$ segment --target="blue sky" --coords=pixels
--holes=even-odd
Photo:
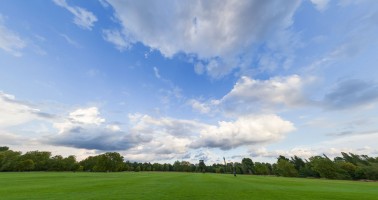
[[[378,136],[378,66],[378,41],[378,3],[372,0],[340,1],[317,0],[263,1],[202,1],[198,0],[134,1],[101,0],[97,1],[74,1],[70,0],[36,1],[5,0],[0,2],[0,145],[20,151],[43,150],[62,155],[75,155],[79,159],[109,151],[118,151],[127,159],[133,161],[170,162],[181,159],[195,162],[204,158],[207,163],[220,162],[224,155],[228,161],[239,161],[245,156],[257,161],[274,162],[278,155],[308,157],[325,153],[331,157],[338,155],[343,151],[376,156]]]

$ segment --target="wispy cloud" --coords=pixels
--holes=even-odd
[[[69,6],[66,1],[67,0],[53,0],[55,4],[62,7],[66,9],[74,15],[74,23],[81,28],[89,30],[92,30],[93,27],[95,22],[97,21],[97,17],[91,12],[86,10],[86,9],[76,6]]]
[[[155,67],[153,68],[155,75],[155,76],[157,79],[161,79],[161,77],[159,73],[159,71],[157,67]]]
[[[106,29],[104,30],[103,31],[103,36],[104,40],[111,43],[115,45],[118,50],[122,51],[129,48],[130,47],[130,43],[129,42],[121,32],[117,30],[110,30]]]
[[[22,56],[22,54],[21,50],[25,48],[26,47],[26,43],[24,39],[21,38],[18,34],[11,30],[7,28],[4,24],[4,18],[0,13],[0,48],[14,56],[18,57]]]
[[[64,34],[60,34],[60,36],[64,38],[69,44],[77,48],[82,48],[82,46],[77,42],[68,36]]]
[[[362,106],[368,106],[376,103],[378,99],[378,84],[373,82],[368,82],[363,80],[355,79],[350,79],[346,80],[343,80],[337,83],[331,91],[325,95],[324,100],[324,104],[326,108],[333,109],[353,109],[358,108]]]

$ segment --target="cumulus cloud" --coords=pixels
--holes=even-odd
[[[201,73],[205,71],[211,76],[219,77],[229,73],[241,63],[240,58],[245,54],[245,50],[249,48],[256,43],[270,39],[279,32],[284,31],[292,24],[292,17],[300,2],[296,0],[287,2],[275,1],[203,1],[199,0],[193,1],[178,1],[172,0],[165,3],[147,0],[143,1],[126,1],[108,0],[108,2],[114,9],[118,18],[122,24],[123,28],[122,34],[126,35],[131,44],[138,41],[152,48],[160,51],[165,57],[171,57],[180,52],[188,54],[193,54],[203,61],[204,70],[200,70],[197,64],[196,72]]]
[[[3,22],[4,21],[3,17],[0,13],[0,48],[5,51],[17,57],[22,56],[21,50],[25,48],[26,47],[26,43],[18,34],[11,30],[6,27]]]
[[[303,81],[301,79],[298,75],[293,75],[286,77],[274,77],[268,80],[255,80],[248,77],[244,76],[235,84],[233,88],[221,101],[237,100],[251,103],[254,102],[258,102],[266,104],[282,104],[290,106],[294,106],[303,103],[304,99],[302,92]]]
[[[74,15],[74,23],[81,28],[89,30],[92,30],[93,27],[95,22],[97,21],[97,17],[91,12],[86,10],[86,9],[76,6],[71,6],[67,4],[66,0],[53,0],[53,2],[57,5],[62,7],[66,9]]]
[[[303,87],[307,84],[308,80],[304,81],[299,75],[291,75],[293,76],[281,77],[273,77],[267,80],[257,80],[243,75],[235,84],[231,91],[220,99],[215,100],[211,100],[207,102],[201,102],[198,100],[192,100],[189,102],[193,109],[198,110],[203,113],[208,113],[211,109],[215,110],[220,109],[232,114],[244,114],[254,112],[260,112],[263,110],[267,110],[281,106],[286,107],[296,107],[305,105],[310,103],[310,101],[303,92]]]
[[[110,124],[105,124],[105,119],[101,117],[101,115],[97,107],[90,107],[88,108],[80,108],[68,113],[70,114],[59,122],[53,123],[54,127],[58,129],[59,133],[58,134],[50,135],[44,142],[48,144],[79,148],[100,150],[104,151],[113,150],[124,150],[130,148],[139,142],[143,141],[143,139],[136,135],[125,134],[118,125]]]
[[[106,121],[105,120],[105,119],[99,116],[100,114],[97,107],[89,107],[91,108],[79,109],[78,109],[70,113],[68,118],[71,122],[85,124],[91,124],[98,125]]]
[[[206,147],[219,148],[225,150],[235,148],[240,146],[273,142],[284,138],[285,134],[296,129],[291,122],[284,120],[278,116],[274,115],[260,115],[258,116],[247,116],[241,117],[234,121],[226,122],[228,121],[220,121],[217,126],[211,125],[205,129],[201,130],[200,137],[191,144],[191,147],[194,148]]]

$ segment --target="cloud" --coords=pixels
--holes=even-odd
[[[234,121],[226,122],[228,121],[220,121],[217,126],[212,125],[201,131],[200,135],[191,145],[192,148],[208,147],[215,148],[219,148],[223,150],[226,150],[243,146],[258,144],[268,143],[280,140],[280,139],[284,138],[285,134],[295,130],[294,125],[290,122],[284,120],[278,116],[274,115],[262,115],[254,116],[249,116],[241,117]]]
[[[196,109],[203,107],[204,108],[210,108],[214,110],[222,110],[229,114],[245,114],[253,112],[270,111],[274,108],[281,107],[297,107],[309,104],[310,100],[304,95],[303,88],[307,83],[309,81],[304,81],[300,76],[296,75],[284,77],[273,77],[267,80],[256,80],[246,76],[242,76],[235,84],[231,90],[224,96],[221,99],[213,100],[204,103],[192,102],[192,107]]]
[[[41,112],[40,110],[31,106],[24,102],[16,100],[15,96],[0,91],[0,128],[3,128],[22,124],[30,121],[44,119],[50,119],[54,118],[54,115],[53,115],[46,113]]]
[[[113,44],[114,44],[119,51],[122,51],[129,48],[130,47],[130,43],[120,31],[116,30],[103,29],[103,36],[104,40]]]
[[[105,1],[107,0],[99,0],[99,2],[104,8],[108,8],[109,6],[109,4]]]
[[[209,113],[211,110],[211,108],[207,105],[205,103],[201,103],[200,101],[193,99],[192,99],[188,101],[188,103],[193,109],[198,111],[203,114]]]
[[[93,27],[95,22],[97,21],[97,17],[91,12],[83,8],[75,6],[69,6],[66,1],[67,0],[53,0],[53,2],[57,5],[62,7],[66,9],[74,15],[74,20],[73,22],[78,26],[83,29],[92,30]]]
[[[204,101],[195,99],[189,100],[188,103],[194,110],[204,114],[213,114],[219,112],[228,115],[235,116],[244,115],[252,113],[259,113],[263,112],[267,113],[271,113],[278,109],[297,108],[307,106],[317,106],[318,103],[311,99],[305,91],[305,87],[309,85],[315,79],[312,77],[305,79],[297,75],[292,75],[290,76],[278,76],[265,80],[254,79],[247,76],[243,76],[237,81],[229,92],[220,99],[213,99]]]
[[[95,126],[81,125],[75,125],[65,129],[60,134],[48,137],[46,143],[56,145],[70,147],[89,149],[94,149],[104,151],[126,150],[130,148],[139,142],[138,138],[126,137],[126,134],[120,131],[116,131],[109,129],[101,127]]]
[[[0,14],[0,48],[5,51],[16,57],[22,56],[21,50],[25,48],[26,47],[26,43],[18,34],[11,30],[6,27],[3,22],[4,21],[4,17]]]
[[[243,62],[240,58],[254,45],[264,41],[271,40],[278,34],[285,31],[292,23],[292,17],[296,9],[299,5],[301,1],[291,1],[287,2],[275,1],[227,1],[223,2],[213,1],[202,1],[198,0],[192,1],[169,1],[163,4],[155,1],[123,1],[109,0],[108,3],[114,8],[115,12],[123,27],[122,34],[126,35],[130,43],[140,42],[149,47],[158,50],[166,57],[171,57],[178,53],[194,54],[202,61],[206,71],[211,77],[221,77],[230,72]],[[196,72],[204,72],[197,68]]]
[[[326,10],[328,6],[329,0],[311,0],[312,4],[313,3],[317,10],[322,11]]]
[[[153,68],[155,76],[157,79],[161,79],[161,76],[160,76],[158,68],[155,67]]]
[[[82,46],[77,42],[72,39],[68,36],[64,34],[60,34],[60,36],[64,38],[69,44],[77,48],[82,48]]]
[[[60,121],[53,124],[54,128],[58,129],[58,134],[52,134],[44,140],[44,143],[62,146],[107,151],[114,150],[122,150],[129,149],[137,143],[143,141],[138,135],[130,135],[123,132],[119,126],[112,124],[105,124],[106,119],[102,118],[98,108],[96,107],[90,107],[88,108],[80,108],[73,111]]]
[[[97,107],[89,107],[91,108],[82,109],[78,109],[73,112],[70,113],[68,118],[71,122],[85,124],[93,124],[98,125],[106,121],[98,115],[100,114]]]
[[[160,135],[164,135],[166,134],[177,137],[183,137],[189,138],[199,134],[202,129],[209,125],[192,120],[188,120],[169,118],[165,117],[161,118],[156,118],[146,115],[135,114],[129,116],[131,122],[133,122],[133,125],[131,129],[132,132],[145,133],[155,133]]]
[[[67,132],[73,131],[80,130],[84,127],[88,126],[89,127],[99,126],[103,124],[105,121],[105,119],[101,117],[97,107],[91,107],[87,108],[80,108],[73,111],[69,113],[67,117],[60,121],[54,123],[54,127],[58,129],[60,134]]]
[[[324,104],[326,108],[333,109],[351,109],[363,106],[368,106],[372,105],[376,103],[378,99],[378,84],[374,82],[370,82],[362,80],[356,79],[350,79],[346,80],[343,80],[337,83],[331,91],[325,95],[324,100]]]

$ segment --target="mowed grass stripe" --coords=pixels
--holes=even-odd
[[[144,172],[134,173],[130,172],[120,173],[104,173],[40,172],[32,172],[28,173],[0,173],[0,199],[294,199],[378,199],[378,182],[341,181],[316,179],[290,178],[240,175],[235,177],[229,174],[176,173],[150,172]]]

